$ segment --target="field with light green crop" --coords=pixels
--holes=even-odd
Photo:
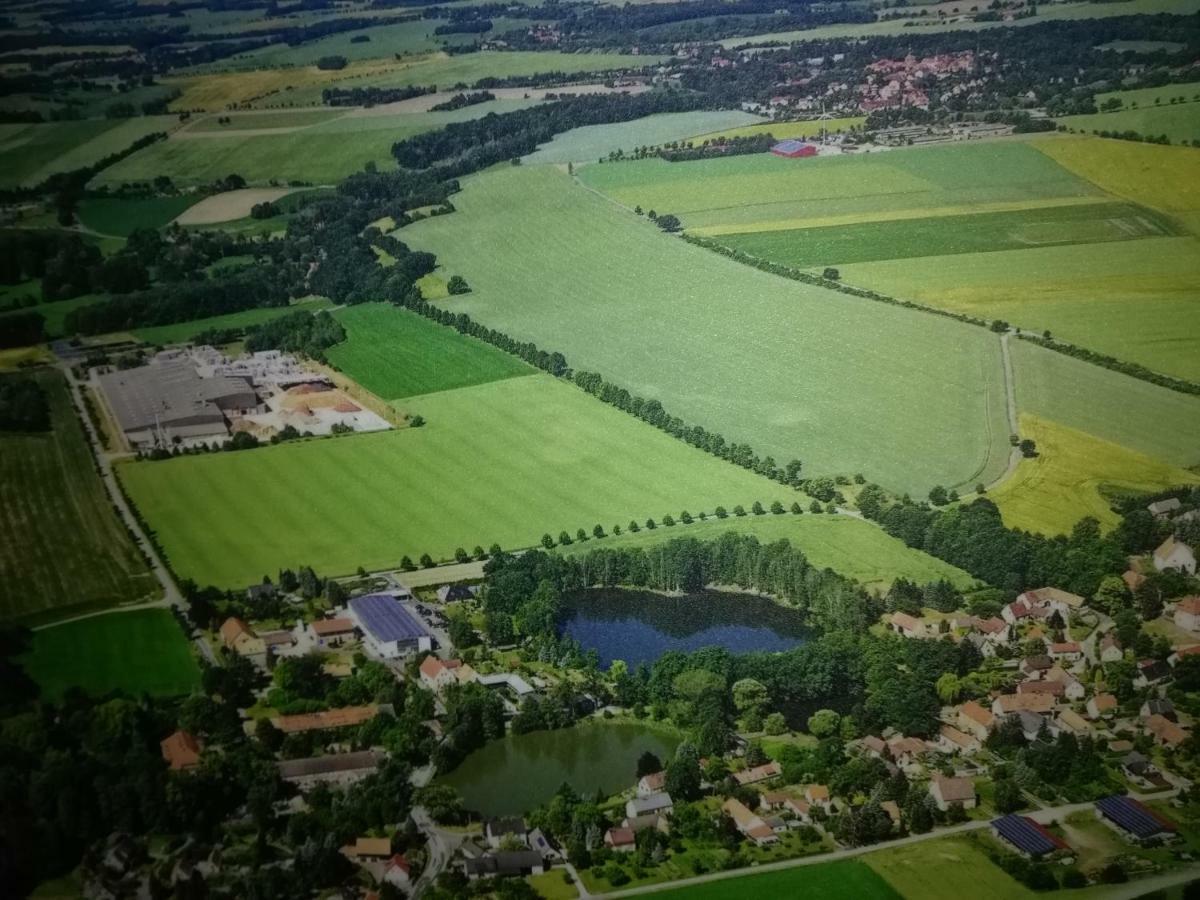
[[[622,150],[627,153],[638,147],[659,145],[670,142],[683,140],[719,130],[741,126],[760,121],[759,117],[737,110],[720,110],[659,114],[621,123],[579,127],[555,136],[553,140],[525,158],[525,162],[530,164],[547,163],[592,162],[616,150]]]
[[[535,545],[545,533],[696,509],[794,500],[800,494],[690,447],[546,375],[539,374],[407,399],[402,408],[427,420],[421,428],[299,442],[252,450],[119,465],[119,476],[179,575],[231,587],[253,583],[282,566],[310,565],[323,574],[347,574],[361,565],[370,569],[397,565],[403,555],[449,559],[457,548],[498,543],[507,548]]]
[[[578,174],[584,183],[625,205],[679,216],[685,227],[707,233],[722,231],[756,231],[768,227],[802,227],[822,218],[853,216],[882,219],[905,210],[929,212],[947,208],[963,213],[980,204],[1058,200],[1099,195],[1100,191],[1023,142],[980,142],[950,146],[896,150],[864,157],[825,157],[787,160],[766,153],[685,163],[650,160],[588,166]]]
[[[1190,144],[1200,140],[1200,102],[1192,99],[1195,94],[1194,85],[1177,85],[1175,93],[1169,93],[1168,97],[1186,96],[1186,102],[1175,103],[1165,100],[1159,105],[1139,105],[1135,108],[1128,106],[1117,111],[1061,117],[1057,122],[1074,131],[1089,133],[1106,131],[1115,132],[1133,131],[1145,136],[1157,137],[1164,135],[1174,144]],[[1101,102],[1099,94],[1096,102]]]
[[[474,385],[534,373],[535,369],[510,354],[411,312],[384,304],[365,304],[343,308],[335,314],[347,332],[347,340],[326,352],[330,362],[379,397],[390,401],[412,396]]]
[[[168,609],[143,609],[124,612],[114,612],[34,631],[30,653],[23,658],[23,665],[40,687],[44,697],[57,702],[68,688],[78,688],[93,696],[102,696],[116,689],[137,698],[146,693],[152,696],[176,696],[189,693],[200,685],[200,671],[186,636]]]
[[[48,395],[53,428],[48,432],[27,434],[0,433],[0,620],[32,616],[43,618],[73,608],[97,608],[140,599],[154,599],[159,587],[114,511],[100,479],[73,408],[63,376],[56,370],[43,370],[35,376]]]
[[[584,555],[594,549],[648,547],[681,537],[712,540],[728,532],[754,535],[764,543],[785,539],[803,552],[812,564],[820,568],[830,568],[867,586],[886,588],[897,578],[904,577],[921,584],[946,578],[961,588],[969,587],[976,582],[970,575],[949,564],[909,547],[871,523],[844,515],[810,514],[806,505],[801,503],[805,513],[798,515],[792,513],[736,516],[728,509],[728,518],[718,519],[706,508],[708,519],[682,525],[676,512],[676,526],[630,532],[618,521],[625,533],[611,534],[604,539],[572,544],[556,551],[568,556]],[[698,510],[688,510],[694,518]]]
[[[139,117],[131,119],[97,119],[39,124],[0,124],[0,186],[7,187],[36,184],[53,173],[76,169],[96,162],[105,156],[122,150],[144,135],[157,131],[166,131],[176,123],[172,117]]]
[[[553,167],[510,167],[466,180],[453,215],[431,218],[404,229],[404,239],[411,247],[435,252],[445,272],[466,276],[474,293],[444,303],[510,335],[565,354],[573,368],[595,371],[638,395],[659,400],[672,414],[772,455],[779,464],[799,457],[810,474],[861,472],[886,485],[923,494],[935,483],[972,485],[1002,472],[1007,452],[998,340],[986,331],[770,276],[660,232],[653,224],[596,196]]]

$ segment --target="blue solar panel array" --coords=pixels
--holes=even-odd
[[[1096,805],[1103,815],[1131,834],[1143,840],[1174,831],[1174,827],[1168,824],[1139,802],[1130,797],[1117,795],[1101,799]]]
[[[1059,846],[1027,818],[1016,814],[1010,814],[994,820],[991,824],[998,834],[1021,851],[1032,856],[1041,856],[1055,851]]]
[[[786,139],[775,145],[772,149],[774,152],[787,153],[796,152],[805,146],[805,142],[795,139]]]
[[[413,640],[430,634],[400,603],[388,594],[374,594],[352,599],[349,604],[350,608],[360,620],[364,628],[377,640],[384,642]]]

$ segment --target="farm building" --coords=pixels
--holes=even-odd
[[[327,782],[343,785],[356,781],[374,772],[385,757],[382,753],[368,750],[348,753],[334,753],[321,756],[280,761],[276,764],[281,778],[304,788]]]
[[[318,647],[334,647],[354,638],[357,632],[353,621],[344,617],[316,620],[309,626],[315,642]]]
[[[366,647],[380,658],[393,659],[410,653],[432,650],[432,638],[428,631],[396,600],[388,594],[372,594],[352,599],[348,606],[349,614],[363,634]]]
[[[977,803],[975,787],[973,782],[968,778],[948,777],[936,774],[930,782],[929,793],[933,798],[939,810],[944,811],[948,810],[952,804],[959,804],[965,809],[973,809]]]
[[[1014,814],[1009,814],[991,821],[992,829],[996,837],[1006,842],[1020,854],[1029,858],[1037,859],[1059,851],[1069,849],[1066,843],[1031,818]]]
[[[1156,843],[1174,836],[1177,829],[1172,822],[1132,797],[1116,795],[1096,801],[1096,815],[1102,820],[1134,842],[1142,844]]]
[[[1177,539],[1172,535],[1165,540],[1154,552],[1153,561],[1155,568],[1159,571],[1165,571],[1169,569],[1175,569],[1188,574],[1196,574],[1197,566],[1195,555],[1190,547]]]
[[[818,155],[817,147],[799,140],[789,139],[780,142],[773,146],[770,152],[774,155],[785,158],[801,158],[814,157]]]

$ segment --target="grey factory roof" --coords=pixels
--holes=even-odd
[[[190,364],[183,363],[166,363],[107,373],[98,378],[121,429],[128,432],[176,424],[193,424],[222,420],[222,406],[251,407],[258,403],[251,386],[243,379],[227,377],[201,378]]]

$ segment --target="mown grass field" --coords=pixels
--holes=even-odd
[[[640,146],[652,146],[692,138],[706,133],[759,121],[758,117],[736,110],[719,110],[659,114],[621,123],[589,126],[572,129],[556,136],[553,140],[525,158],[527,164],[579,162],[593,162],[618,149],[629,152]]]
[[[158,131],[167,131],[176,123],[172,117],[139,117],[125,120],[97,119],[39,124],[0,124],[0,186],[9,187],[34,184],[56,172],[67,171],[94,163],[105,156],[124,149],[144,135]]]
[[[170,612],[164,608],[109,613],[34,631],[31,652],[21,660],[27,671],[40,687],[45,700],[58,700],[68,688],[79,688],[94,697],[116,690],[132,695],[175,696],[189,693],[200,685],[200,669],[192,654],[188,640]]]
[[[80,205],[78,215],[80,220],[86,227],[102,234],[127,237],[139,228],[156,229],[168,224],[179,215],[202,200],[199,195],[178,195],[180,196],[123,198],[113,197],[87,197]]]
[[[64,379],[57,371],[43,370],[36,375],[50,400],[53,430],[45,434],[0,434],[0,620],[39,616],[76,607],[100,607],[157,596],[158,587],[112,507],[95,468],[80,425],[75,416]]]
[[[821,120],[816,119],[778,122],[760,122],[738,127],[724,129],[718,132],[700,135],[699,140],[722,138],[746,137],[764,134],[770,134],[781,140],[790,138],[799,139],[819,136],[823,130],[831,134],[837,134],[862,125],[866,122],[866,117],[858,116]]]
[[[976,142],[942,147],[897,150],[861,157],[826,157],[794,160],[759,154],[684,163],[649,160],[586,167],[578,177],[588,185],[627,206],[677,214],[688,229],[749,231],[772,227],[801,227],[810,219],[855,215],[883,219],[896,212],[954,207],[965,211],[980,203],[1039,201],[1100,195],[1099,190],[1022,142]]]
[[[510,167],[467,180],[454,201],[458,212],[404,228],[407,244],[436,253],[445,273],[462,273],[474,292],[445,302],[498,330],[565,354],[572,367],[595,371],[635,393],[659,400],[673,414],[775,457],[780,464],[799,457],[811,474],[861,472],[886,485],[923,494],[934,484],[986,482],[1003,470],[1008,451],[998,341],[986,331],[770,276],[660,232],[653,224],[603,200],[552,167]]]
[[[609,536],[559,548],[557,552],[567,555],[582,555],[599,548],[649,547],[676,538],[714,539],[727,532],[755,535],[764,543],[785,539],[803,551],[814,566],[831,569],[871,587],[889,587],[896,578],[904,577],[922,584],[945,578],[964,589],[976,582],[970,575],[945,562],[910,548],[871,523],[844,515],[810,514],[802,501],[806,513],[736,517],[732,513],[724,520],[715,518],[712,507],[704,509],[709,519],[683,526],[675,512],[676,525],[631,533],[625,530],[627,523],[619,522],[624,532],[616,536],[606,524]],[[688,509],[693,518],[700,510]]]
[[[899,900],[903,896],[864,863],[857,860],[840,860],[803,866],[776,871],[731,877],[674,889],[656,891],[652,896],[666,900],[740,900],[747,897],[818,897],[830,900]]]
[[[324,298],[296,302],[289,306],[251,309],[225,315],[160,326],[135,329],[131,333],[139,340],[154,345],[161,345],[186,342],[202,332],[212,329],[244,329],[299,310],[314,312],[332,307],[332,303]]]
[[[1189,93],[1188,102],[1175,104],[1150,105],[1093,114],[1066,116],[1056,121],[1074,131],[1089,133],[1100,131],[1134,131],[1145,136],[1155,136],[1165,135],[1174,143],[1190,143],[1200,140],[1200,102],[1192,101]],[[1183,85],[1176,87],[1186,88],[1190,86]]]
[[[1020,435],[1037,441],[1037,458],[1022,460],[1013,476],[991,492],[990,497],[999,507],[1006,526],[1045,534],[1068,534],[1079,519],[1091,515],[1107,530],[1119,523],[1119,517],[1111,508],[1105,492],[1153,492],[1170,486],[1200,483],[1200,476],[1116,444],[1026,413],[1020,419]]]
[[[1010,346],[1015,374],[1016,399],[1020,410],[1087,433],[1182,468],[1200,464],[1200,397],[1180,393],[1069,357],[1021,340],[1012,340]]]
[[[978,900],[1030,900],[1038,896],[994,864],[971,838],[948,838],[873,852],[863,857],[863,861],[901,896],[913,900],[958,900],[964,896]]]
[[[407,399],[403,409],[426,418],[422,428],[302,442],[246,451],[119,465],[120,477],[180,576],[231,587],[254,583],[281,566],[310,565],[326,575],[397,565],[402,555],[449,558],[456,548],[497,543],[510,549],[537,544],[543,533],[659,516],[685,508],[794,499],[795,492],[698,451],[544,374]]]
[[[1200,242],[1191,236],[1177,237],[879,261],[838,266],[844,282],[931,305],[989,319],[1000,318],[1037,333],[1049,330],[1058,338],[1179,377],[1200,381]]]
[[[529,374],[537,371],[519,359],[485,343],[458,333],[411,312],[385,304],[364,304],[340,309],[335,315],[347,331],[347,340],[327,351],[330,362],[376,395],[389,401],[417,395],[458,388]]]
[[[1032,209],[863,223],[857,224],[722,235],[721,243],[758,257],[799,267],[997,251],[1035,247],[1132,240],[1148,237],[1177,236],[1182,233],[1178,226],[1165,217],[1146,208],[1126,203],[1096,203],[1037,207]]]

